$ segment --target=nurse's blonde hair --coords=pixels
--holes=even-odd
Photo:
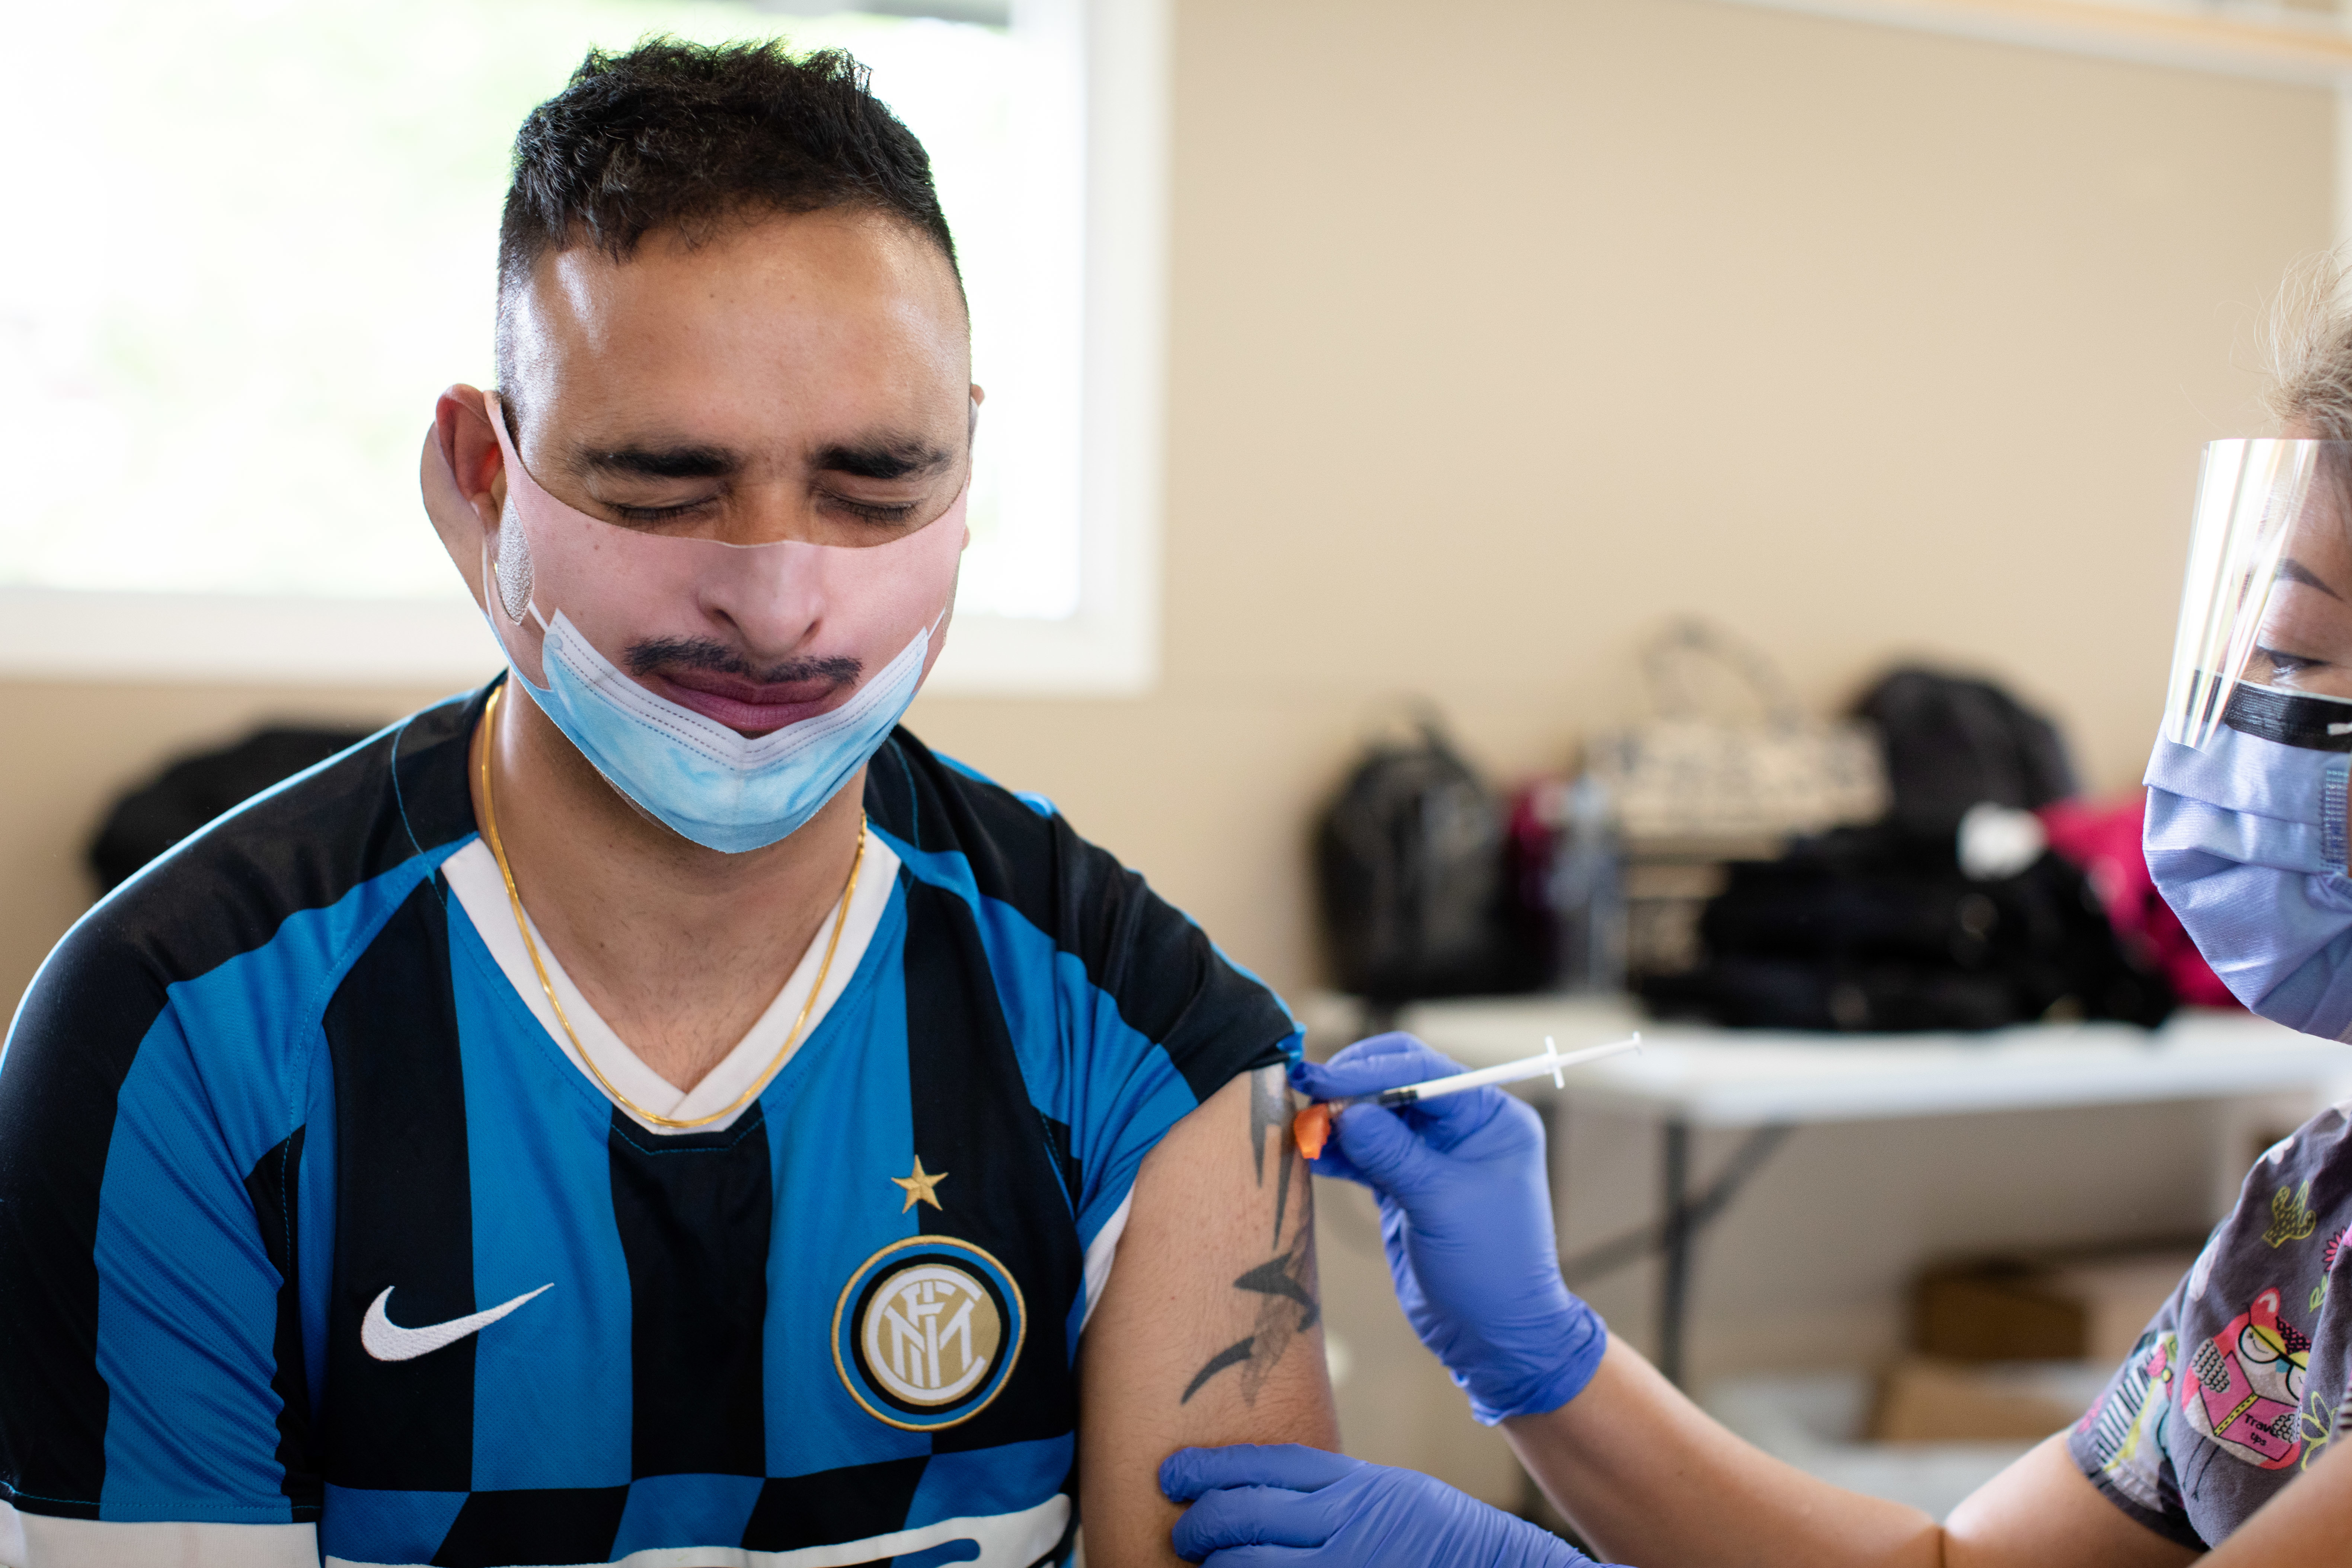
[[[2327,440],[2352,440],[2352,299],[2347,299],[2347,280],[2352,280],[2352,246],[2318,256],[2291,271],[2273,303],[2264,335],[2272,383],[2263,399],[2285,434]]]

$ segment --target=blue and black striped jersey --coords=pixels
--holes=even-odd
[[[1076,1351],[1139,1162],[1171,1127],[1236,1073],[1295,1054],[1297,1031],[1276,998],[1045,803],[1003,790],[896,731],[869,765],[865,804],[892,880],[854,968],[784,1068],[721,1129],[662,1134],[618,1110],[551,1038],[452,888],[447,862],[477,844],[465,760],[485,691],[428,709],[227,816],[106,900],[65,938],[34,983],[0,1054],[0,1561],[139,1563],[156,1522],[238,1532],[246,1560],[394,1563],[1031,1563],[1064,1553],[1075,1521]]]

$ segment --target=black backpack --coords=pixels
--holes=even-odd
[[[1368,750],[1318,823],[1315,860],[1322,922],[1335,980],[1341,989],[1382,1004],[1504,989],[1514,978],[1519,952],[1505,902],[1503,812],[1497,800],[1448,742],[1433,719],[1423,717],[1413,741],[1376,743]]]
[[[1954,831],[1969,807],[1983,802],[2031,810],[2075,795],[2077,788],[2063,741],[2050,721],[2026,708],[1993,682],[1916,668],[1898,668],[1883,678],[1857,704],[1855,715],[1874,724],[1882,738],[1892,801],[1890,820],[1909,832],[1933,837]]]
[[[336,729],[263,728],[227,747],[175,759],[152,780],[124,795],[112,807],[88,851],[89,866],[102,890],[110,890],[183,839],[250,797],[365,739],[370,731]]]

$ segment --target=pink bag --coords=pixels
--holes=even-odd
[[[2120,942],[2163,972],[2183,1005],[2232,1008],[2241,1005],[2207,963],[2152,881],[2142,846],[2146,791],[2137,790],[2102,801],[2071,799],[2046,805],[2038,812],[2053,850],[2082,870],[2096,891]]]

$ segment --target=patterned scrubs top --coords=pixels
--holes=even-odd
[[[2135,1520],[2192,1550],[2217,1547],[2251,1514],[2307,1468],[2343,1431],[2347,1405],[2347,1338],[2352,1338],[2352,1299],[2336,1299],[2331,1289],[2352,1218],[2352,1105],[2322,1112],[2256,1162],[2232,1210],[2070,1438],[2070,1453],[2100,1490]]]

